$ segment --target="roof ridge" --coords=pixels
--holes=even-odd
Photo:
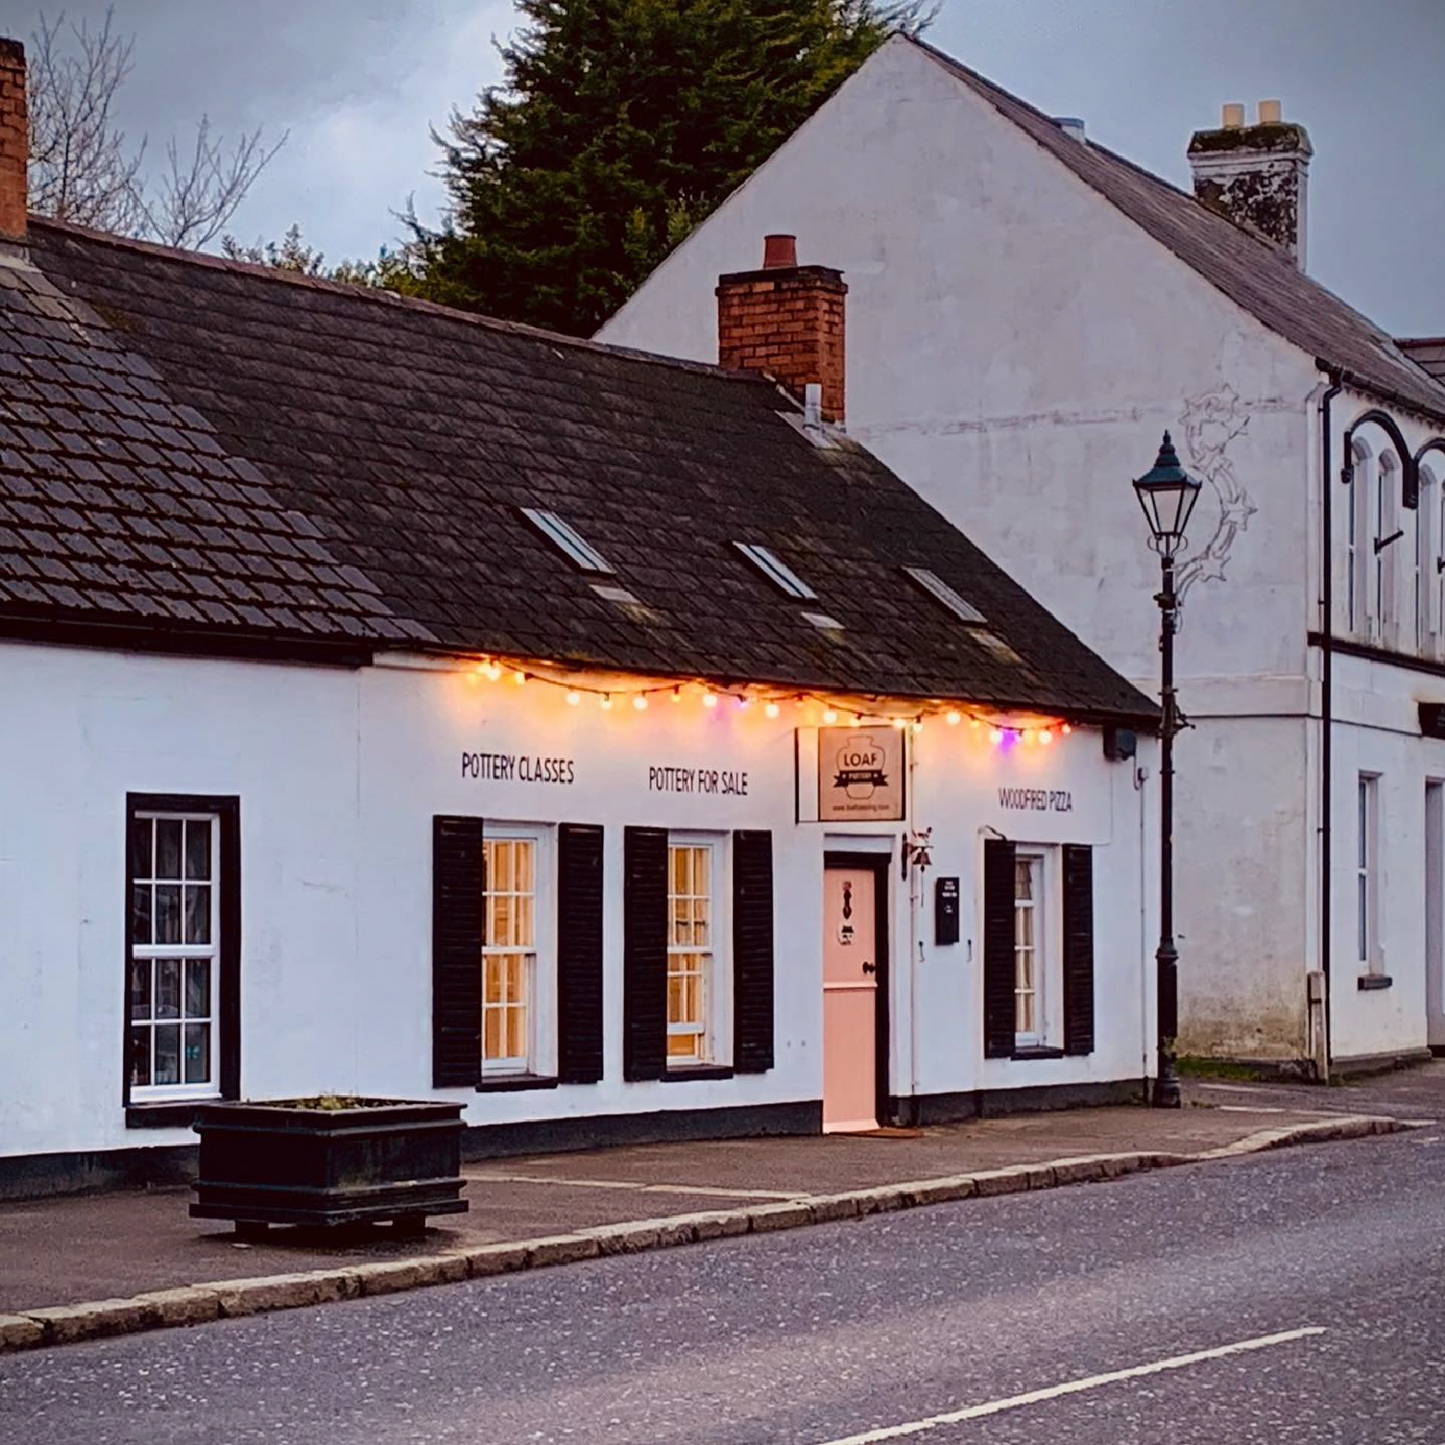
[[[1361,368],[1340,358],[1324,358],[1317,348],[1237,292],[1223,277],[1178,251],[1148,218],[1133,211],[1106,183],[1108,165],[1117,166],[1150,187],[1156,188],[1173,203],[1188,205],[1190,219],[1213,229],[1218,241],[1200,240],[1226,260],[1230,249],[1241,245],[1262,261],[1261,272],[1278,271],[1277,283],[1298,283],[1343,311],[1364,334],[1363,340],[1378,351],[1380,362],[1400,368],[1430,395],[1430,401],[1404,395],[1394,388],[1403,384],[1361,374],[1356,378],[1381,394],[1413,408],[1445,418],[1445,386],[1403,351],[1385,328],[1293,262],[1280,248],[1207,206],[1193,194],[1107,147],[1090,141],[1084,143],[1065,137],[1055,118],[925,40],[899,34],[994,107],[1004,119],[1022,131],[1128,219],[1168,249],[1212,287],[1287,342],[1311,354],[1318,363],[1360,373]],[[1091,154],[1106,162],[1102,167],[1074,164],[1063,145],[1084,147],[1079,154]],[[1030,130],[1030,120],[1051,127],[1060,137],[1058,152]],[[1247,274],[1242,284],[1249,292],[1268,285],[1268,274],[1261,279]]]
[[[442,317],[533,340],[690,371],[717,375],[725,379],[758,383],[764,380],[762,373],[672,356],[571,335],[449,306],[423,298],[230,257],[166,245],[32,213],[28,216],[29,226],[183,263],[249,276],[259,280],[300,287]]]

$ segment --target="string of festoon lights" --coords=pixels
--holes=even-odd
[[[522,662],[489,656],[471,665],[471,677],[517,687],[537,683],[564,692],[567,704],[576,707],[590,701],[606,712],[616,707],[645,712],[658,699],[680,706],[692,695],[708,710],[728,706],[740,711],[756,707],[770,719],[778,719],[786,709],[816,708],[822,726],[890,726],[919,734],[928,719],[940,719],[947,726],[986,732],[995,748],[1015,744],[1052,746],[1057,738],[1073,731],[1067,720],[1013,724],[973,710],[966,704],[942,701],[904,713],[871,710],[850,699],[846,702],[810,691],[734,690],[703,681],[668,681],[636,687],[616,688],[584,684],[574,679],[552,677]]]

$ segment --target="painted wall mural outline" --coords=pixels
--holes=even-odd
[[[1181,604],[1195,581],[1222,581],[1237,535],[1247,529],[1249,519],[1257,510],[1227,454],[1228,446],[1248,429],[1249,416],[1232,386],[1225,384],[1220,389],[1188,398],[1182,418],[1189,469],[1212,487],[1220,509],[1213,533],[1201,547],[1194,549],[1178,568],[1177,589]],[[1207,521],[1196,508],[1196,528]]]

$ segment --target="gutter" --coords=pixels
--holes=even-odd
[[[1322,656],[1320,826],[1320,960],[1323,983],[1324,1076],[1327,1081],[1332,1056],[1331,991],[1332,834],[1331,827],[1332,784],[1333,553],[1332,535],[1333,485],[1331,413],[1333,399],[1344,389],[1343,374],[1337,370],[1329,371],[1330,385],[1320,399],[1322,490],[1322,621],[1319,640]]]

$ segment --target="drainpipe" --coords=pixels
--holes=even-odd
[[[1340,372],[1332,370],[1329,374],[1331,384],[1320,399],[1322,476],[1322,621],[1320,629],[1322,651],[1320,828],[1320,958],[1323,988],[1321,1007],[1323,1026],[1323,1082],[1328,1081],[1331,1061],[1332,853],[1331,843],[1332,771],[1333,556],[1332,537],[1333,485],[1331,414],[1332,401],[1343,389]],[[1307,988],[1307,1015],[1310,1007]]]

